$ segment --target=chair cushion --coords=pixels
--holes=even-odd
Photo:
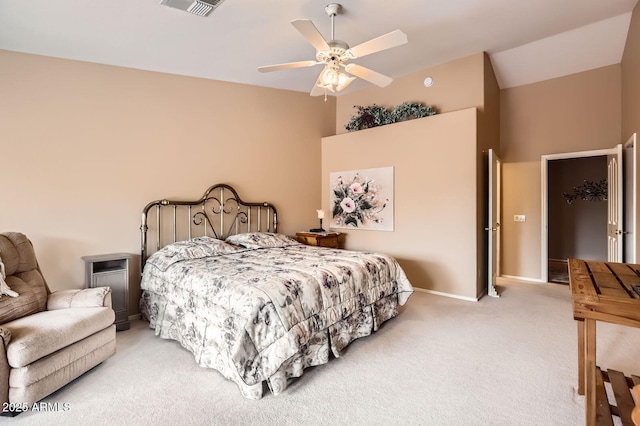
[[[27,365],[64,347],[68,346],[110,326],[115,321],[115,314],[112,308],[105,307],[89,307],[85,308],[72,308],[41,312],[11,321],[2,326],[11,332],[11,340],[7,348],[7,358],[9,365],[13,368],[19,368]]]
[[[43,384],[43,380],[53,375],[59,376],[61,380],[57,380],[62,386],[77,377],[86,370],[85,363],[93,364],[93,354],[104,352],[100,349],[106,346],[105,354],[109,356],[115,353],[115,346],[116,336],[115,325],[111,326],[84,339],[36,361],[22,368],[12,369],[9,380],[9,386],[13,388],[26,387],[34,385],[38,386]],[[80,366],[80,374],[77,373]],[[105,358],[101,355],[100,360]]]

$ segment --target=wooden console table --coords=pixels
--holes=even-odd
[[[640,284],[640,265],[569,259],[569,275],[574,319],[578,321],[578,394],[585,394],[586,425],[611,424],[611,412],[602,381],[602,373],[596,363],[596,320],[627,326],[640,327],[640,296],[632,287]],[[621,392],[616,410],[624,425],[630,424],[630,413],[633,406],[633,398],[629,409],[629,396]],[[627,383],[627,378],[622,375],[624,381],[616,379],[626,385],[626,393],[630,393],[628,388],[635,382],[640,382],[640,377],[632,376],[631,383]],[[620,389],[620,385],[615,386],[612,379],[612,387]]]

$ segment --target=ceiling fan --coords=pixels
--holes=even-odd
[[[316,60],[303,61],[258,67],[259,72],[268,72],[296,68],[307,67],[324,64],[324,69],[320,74],[311,92],[311,96],[318,96],[324,94],[326,99],[327,91],[338,92],[345,89],[357,76],[382,88],[392,83],[392,78],[354,63],[345,63],[350,60],[358,58],[407,43],[407,35],[400,30],[396,30],[363,43],[351,48],[343,41],[335,39],[334,17],[341,11],[341,4],[333,3],[326,6],[325,10],[331,19],[331,40],[326,40],[310,20],[300,19],[291,21],[292,25],[309,41],[316,50]]]

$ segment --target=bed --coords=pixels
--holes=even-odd
[[[214,369],[237,384],[243,396],[252,399],[260,399],[267,388],[276,396],[285,390],[290,379],[301,376],[306,368],[327,363],[331,355],[339,357],[347,345],[357,338],[369,335],[383,323],[398,314],[398,307],[405,304],[413,290],[404,272],[395,259],[386,255],[308,246],[277,232],[277,211],[271,203],[245,203],[231,186],[224,184],[210,186],[201,199],[194,201],[157,200],[148,204],[142,212],[141,247],[142,272],[140,310],[158,337],[175,340],[192,353],[200,366]]]

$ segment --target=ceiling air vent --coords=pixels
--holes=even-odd
[[[210,12],[219,6],[224,0],[160,0],[160,4],[166,6],[171,7],[185,11],[200,16],[208,16]]]

